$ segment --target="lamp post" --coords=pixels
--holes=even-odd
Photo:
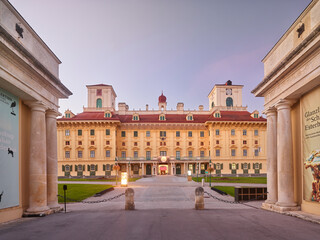
[[[130,167],[131,169],[130,161],[129,159],[128,168],[128,181],[129,181],[131,174],[131,170]]]
[[[115,158],[115,163],[116,177],[116,185],[117,187],[117,183],[118,171],[118,167],[117,158]]]
[[[196,163],[196,167],[197,177],[197,183],[198,181],[198,173],[199,167],[198,163]]]

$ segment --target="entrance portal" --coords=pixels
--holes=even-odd
[[[152,165],[148,164],[146,166],[146,175],[151,175],[151,166]]]
[[[168,173],[168,166],[166,165],[159,165],[159,174],[162,175],[167,175]]]

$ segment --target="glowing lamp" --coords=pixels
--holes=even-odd
[[[188,170],[188,176],[191,176],[191,170]]]
[[[161,162],[163,162],[163,163],[167,161],[167,157],[166,156],[162,156],[161,158]]]
[[[128,176],[127,172],[122,172],[121,175],[121,186],[122,186],[126,187],[128,183]]]

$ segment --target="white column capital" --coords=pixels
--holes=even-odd
[[[47,109],[46,105],[43,102],[39,101],[24,101],[25,104],[31,108],[31,111],[36,111],[45,112]]]
[[[287,100],[282,99],[276,103],[275,106],[278,111],[280,110],[287,109],[291,109],[291,107],[293,103],[292,101],[288,100]]]
[[[277,108],[275,107],[270,107],[266,109],[263,111],[263,115],[264,113],[267,117],[272,116],[277,114]]]
[[[54,118],[57,119],[55,118],[62,115],[57,111],[58,110],[53,109],[48,109],[46,112],[46,117],[49,118]]]

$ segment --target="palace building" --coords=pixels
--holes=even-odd
[[[103,84],[87,86],[88,94],[88,107],[84,108],[82,113],[76,114],[69,110],[66,111],[63,117],[57,120],[58,141],[58,176],[82,177],[93,176],[116,176],[115,165],[120,165],[120,172],[128,172],[130,176],[147,176],[164,174],[173,175],[186,175],[189,169],[194,174],[207,174],[211,168],[213,174],[223,175],[254,174],[265,174],[267,169],[266,162],[266,119],[259,115],[259,111],[248,112],[246,107],[242,106],[242,85],[233,85],[230,80],[223,84],[216,84],[208,95],[209,103],[209,111],[200,105],[198,110],[184,110],[184,103],[177,103],[176,110],[167,110],[167,99],[162,93],[158,100],[158,110],[150,110],[147,104],[145,110],[130,110],[126,103],[118,103],[118,110],[115,103],[117,96],[112,86]]]

